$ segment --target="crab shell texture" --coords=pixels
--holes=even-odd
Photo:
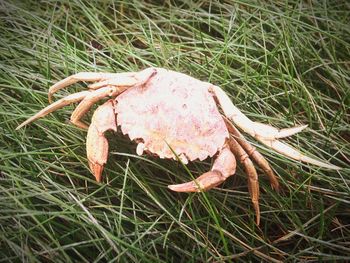
[[[137,153],[142,154],[143,150],[156,154],[161,158],[170,158],[177,159],[177,155],[185,163],[196,159],[203,160],[212,156],[222,148],[229,134],[224,121],[209,90],[211,84],[197,80],[184,74],[163,69],[157,69],[157,74],[143,85],[134,87],[127,90],[117,97],[116,102],[117,124],[121,126],[122,133],[129,135],[130,139],[138,141]]]

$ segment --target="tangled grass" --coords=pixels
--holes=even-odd
[[[291,262],[350,261],[350,188],[350,132],[350,26],[350,7],[347,1],[255,1],[115,1],[46,0],[42,1],[0,1],[0,170],[0,262],[203,262],[248,261]],[[340,171],[327,170],[288,159],[248,138],[270,162],[283,186],[280,194],[272,191],[265,175],[260,171],[262,223],[258,228],[254,222],[254,211],[251,205],[244,171],[240,166],[235,176],[219,187],[209,192],[196,194],[177,194],[168,190],[166,185],[187,181],[190,173],[196,176],[208,170],[211,162],[195,162],[184,168],[176,162],[135,154],[135,146],[127,138],[110,133],[111,151],[102,184],[97,184],[89,173],[84,147],[86,133],[67,122],[74,105],[65,108],[16,132],[16,125],[47,105],[47,88],[58,80],[80,71],[126,72],[139,70],[149,66],[167,67],[219,85],[230,95],[232,100],[250,119],[283,128],[296,124],[309,124],[308,130],[286,140],[308,154],[343,167]],[[85,84],[79,84],[60,93],[57,97],[83,89]]]

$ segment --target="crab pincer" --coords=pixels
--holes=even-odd
[[[205,173],[200,176],[194,180],[186,183],[173,185],[168,185],[168,188],[174,191],[179,192],[196,192],[205,191],[217,186],[222,183],[230,176],[234,174],[236,170],[236,160],[234,155],[231,151],[228,145],[225,144],[222,150],[218,154],[217,158],[216,158],[212,167],[211,171]]]
[[[98,182],[100,182],[102,177],[102,173],[104,165],[107,161],[108,153],[108,142],[104,134],[107,130],[117,131],[114,109],[114,100],[109,100],[97,108],[93,115],[91,123],[88,129],[86,144],[87,156],[90,169],[93,174]]]

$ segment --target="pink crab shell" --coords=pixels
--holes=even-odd
[[[171,158],[176,159],[175,153],[179,156],[191,161],[196,159],[203,160],[214,155],[217,151],[221,149],[229,135],[224,120],[219,112],[212,94],[208,90],[211,84],[197,80],[184,74],[164,69],[157,68],[157,73],[143,86],[136,86],[127,90],[116,98],[117,104],[116,108],[117,118],[117,124],[121,126],[121,129],[124,134],[128,134],[131,140],[141,141],[140,148],[138,151],[139,155],[144,150],[157,154],[161,158]]]

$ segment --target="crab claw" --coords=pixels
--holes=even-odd
[[[97,108],[93,115],[91,123],[88,130],[86,147],[87,151],[87,156],[89,164],[91,171],[95,177],[97,182],[100,182],[104,165],[107,161],[108,151],[108,142],[103,133],[109,130],[117,131],[114,109],[114,100],[109,100],[102,105]]]
[[[217,186],[225,181],[226,178],[218,171],[214,170],[205,173],[200,176],[194,180],[192,181],[180,184],[172,185],[168,185],[168,188],[172,190],[172,191],[181,192],[200,192],[201,190],[205,191]]]
[[[173,185],[168,185],[168,188],[173,191],[180,192],[196,192],[205,191],[217,186],[222,183],[230,176],[234,174],[236,169],[236,160],[228,145],[225,145],[214,162],[212,170],[203,174],[194,180],[186,183]]]

